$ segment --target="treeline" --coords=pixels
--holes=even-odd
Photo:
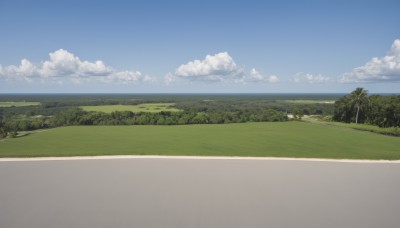
[[[319,103],[309,104],[296,104],[284,102],[286,96],[276,97],[280,99],[273,99],[268,96],[209,96],[167,96],[163,98],[158,96],[138,97],[133,98],[127,97],[121,97],[120,100],[111,96],[111,98],[107,98],[92,96],[74,96],[60,95],[53,97],[53,95],[48,98],[36,95],[37,99],[41,98],[43,100],[36,100],[42,103],[38,106],[29,106],[0,108],[0,116],[13,116],[18,115],[35,116],[39,115],[46,116],[53,116],[66,111],[70,109],[88,105],[92,106],[101,105],[136,105],[144,103],[176,103],[175,108],[192,112],[205,112],[209,113],[222,112],[246,112],[257,113],[266,109],[271,109],[287,113],[292,113],[296,110],[300,110],[305,115],[332,115],[334,109],[333,104],[323,104]],[[30,100],[26,97],[19,96],[15,97],[10,96],[9,99],[20,100]],[[319,97],[317,96],[308,99],[322,99],[324,96]],[[289,99],[294,99],[295,97],[286,97]],[[61,99],[58,101],[54,100],[57,98]]]
[[[364,123],[386,128],[391,127],[400,127],[400,96],[398,95],[387,96],[377,95],[372,95],[368,96],[367,91],[362,88],[358,88],[350,94],[342,97],[337,101],[335,102],[333,120],[348,123]]]
[[[0,101],[31,101],[40,102],[39,106],[4,107],[0,107],[0,137],[7,136],[15,136],[17,131],[27,131],[39,129],[73,125],[173,125],[196,124],[217,124],[251,122],[286,121],[288,113],[298,112],[302,114],[319,115],[333,115],[333,104],[293,104],[285,102],[286,100],[301,99],[336,99],[337,95],[307,95],[302,94],[276,95],[257,94],[247,95],[227,94],[223,95],[213,94],[199,95],[195,94],[173,95],[168,94],[146,95],[122,94],[111,95],[93,94],[79,94],[71,95],[65,94],[37,95],[33,94],[17,95],[0,95]],[[182,110],[181,112],[140,113],[126,112],[114,112],[110,114],[99,112],[89,112],[81,110],[78,106],[93,105],[135,105],[145,103],[166,103],[176,103],[173,107]]]
[[[128,111],[117,111],[110,114],[99,112],[86,112],[78,109],[65,113],[61,114],[55,117],[56,121],[55,126],[76,125],[174,125],[197,124],[221,124],[247,122],[258,122],[281,121],[287,121],[287,116],[280,112],[269,109],[263,111],[256,114],[243,112],[213,112],[215,113],[185,111],[181,112],[166,112],[154,113],[142,112],[136,113]]]
[[[287,121],[287,115],[281,112],[270,109],[266,109],[256,113],[239,111],[235,112],[211,112],[213,113],[188,111],[176,112],[166,112],[154,113],[142,112],[136,113],[128,111],[117,111],[110,114],[99,112],[90,112],[84,111],[78,108],[74,108],[50,117],[41,116],[35,117],[17,116],[6,118],[1,121],[0,127],[1,131],[10,133],[18,131],[27,131],[45,128],[49,128],[62,126],[81,125],[175,125],[198,124],[224,124],[231,123],[254,122]]]
[[[13,138],[17,136],[18,135],[18,131],[26,131],[49,128],[54,126],[50,117],[33,117],[19,116],[15,116],[13,117],[4,118],[0,118],[0,139],[3,138],[9,137]]]
[[[292,113],[299,110],[305,115],[332,115],[334,109],[332,104],[322,104],[318,103],[310,104],[295,104],[283,102],[279,100],[240,100],[206,101],[194,101],[191,100],[187,101],[182,101],[176,104],[176,108],[183,110],[188,110],[194,112],[206,112],[210,113],[219,112],[246,112],[257,113],[261,112],[266,109],[271,109],[282,112],[287,113]]]

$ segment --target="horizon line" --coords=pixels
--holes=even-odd
[[[97,94],[107,94],[136,95],[151,95],[155,94],[170,95],[177,95],[181,94],[183,95],[187,94],[198,95],[250,95],[265,95],[286,94],[311,94],[309,95],[318,94],[347,94],[350,92],[280,92],[262,93],[240,92],[233,93],[225,92],[187,92],[189,93],[181,92],[177,92],[173,93],[169,92],[148,92],[136,93],[114,92],[26,92],[18,93],[20,92],[12,93],[4,93],[0,92],[0,95],[23,95],[27,94],[32,95],[32,94],[43,95],[52,94],[59,95],[88,94],[86,95]],[[388,94],[399,95],[400,92],[372,92],[368,94]]]

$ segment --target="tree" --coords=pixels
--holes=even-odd
[[[353,92],[352,91],[350,96],[351,98],[352,105],[356,107],[356,118],[355,120],[357,125],[360,109],[360,107],[365,104],[368,103],[368,93],[365,89],[358,87],[360,88],[356,88]]]
[[[17,130],[13,129],[15,130],[12,130],[9,134],[11,138],[14,138],[18,136],[18,134]]]
[[[340,99],[336,101],[334,105],[334,109],[333,120],[349,123],[350,123],[353,115],[351,107],[351,99],[349,95],[347,95],[340,98]]]
[[[6,138],[7,136],[7,132],[4,128],[0,127],[0,138]]]
[[[293,114],[293,118],[297,120],[301,120],[303,116],[303,110],[300,109],[296,107],[292,112]]]

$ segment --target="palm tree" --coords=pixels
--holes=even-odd
[[[356,112],[356,124],[358,123],[358,119],[359,115],[360,107],[366,103],[368,103],[368,91],[362,88],[357,88],[350,94],[352,105],[356,107],[357,111]]]

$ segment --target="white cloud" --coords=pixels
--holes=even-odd
[[[153,82],[156,80],[155,79],[149,76],[145,75],[138,71],[124,71],[120,72],[115,72],[107,76],[103,79],[103,81],[108,82],[116,82],[124,84],[134,83],[141,82]]]
[[[301,72],[294,74],[292,81],[296,83],[304,83],[317,84],[326,82],[330,81],[330,77],[324,76],[320,74],[316,75]]]
[[[339,78],[339,81],[344,83],[359,82],[374,83],[372,82],[400,81],[400,39],[396,39],[393,43],[390,50],[386,56],[379,58],[375,57],[373,58],[363,66],[355,68],[350,72],[342,74]]]
[[[152,81],[152,78],[137,71],[118,71],[110,67],[105,65],[102,61],[98,60],[94,62],[82,61],[75,55],[63,49],[60,49],[52,53],[49,53],[50,59],[36,65],[25,59],[21,60],[21,64],[17,66],[12,65],[4,67],[0,66],[0,76],[8,80],[18,80],[22,79],[28,81],[36,78],[40,78],[42,83],[50,80],[52,78],[66,78],[70,80],[74,83],[80,83],[95,80],[109,83],[113,82],[120,83],[132,83]]]
[[[30,77],[36,77],[40,75],[38,68],[29,61],[25,59],[22,59],[20,65],[18,66],[11,65],[6,67],[2,67],[0,64],[0,77],[6,77],[4,78],[9,79],[22,80],[31,81]]]
[[[230,55],[226,52],[222,52],[214,55],[207,55],[204,60],[194,60],[182,65],[177,68],[174,75],[178,77],[194,79],[198,80],[219,81],[229,80],[230,78],[240,76],[243,72],[242,68],[238,67]]]
[[[183,81],[203,81],[210,82],[245,83],[257,83],[261,82],[268,83],[274,83],[280,81],[276,75],[264,76],[260,74],[254,67],[247,76],[244,72],[244,68],[238,66],[228,52],[222,52],[214,55],[208,55],[202,60],[194,60],[180,66],[175,70],[175,74],[169,73],[164,76],[164,80],[165,84],[169,85],[176,82]]]
[[[164,83],[167,85],[169,85],[176,81],[177,81],[177,77],[174,75],[170,73],[169,73],[165,75],[164,78]]]
[[[279,81],[278,77],[275,75],[266,76],[262,75],[254,68],[252,68],[249,75],[247,75],[242,78],[242,82],[246,83],[247,82],[262,82],[271,83],[275,83]]]

